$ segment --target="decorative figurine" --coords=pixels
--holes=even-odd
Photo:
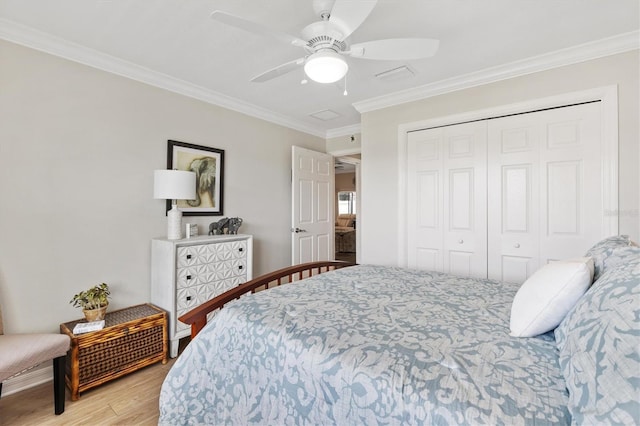
[[[229,219],[228,228],[228,233],[231,234],[237,234],[239,229],[243,222],[243,219],[238,217],[234,217]]]
[[[216,222],[212,222],[209,226],[209,235],[220,235],[225,233],[224,229],[228,227],[228,224],[230,220],[229,218],[224,217]]]

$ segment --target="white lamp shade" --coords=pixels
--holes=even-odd
[[[307,76],[314,81],[321,83],[332,83],[337,81],[344,77],[348,70],[348,65],[342,56],[331,49],[319,51],[309,56],[305,63],[304,69]]]
[[[195,172],[175,170],[154,170],[154,198],[158,199],[185,200],[192,200],[196,198],[196,176]]]

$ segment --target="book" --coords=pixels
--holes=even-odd
[[[190,238],[198,235],[198,229],[197,224],[191,224],[187,223],[186,226],[186,238]]]
[[[104,320],[99,321],[87,322],[83,323],[79,323],[75,325],[73,330],[73,334],[81,334],[94,331],[102,330],[106,324]]]

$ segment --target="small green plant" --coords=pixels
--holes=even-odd
[[[108,286],[106,283],[102,283],[87,290],[81,292],[72,297],[69,303],[73,304],[74,307],[80,307],[87,310],[97,309],[108,305],[108,299],[110,295],[110,291]]]

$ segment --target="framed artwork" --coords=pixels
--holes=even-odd
[[[184,216],[223,215],[223,188],[224,166],[224,150],[182,142],[168,140],[167,169],[173,169],[196,172],[196,200],[178,200],[177,204]],[[171,200],[167,200],[167,211],[171,209]]]

